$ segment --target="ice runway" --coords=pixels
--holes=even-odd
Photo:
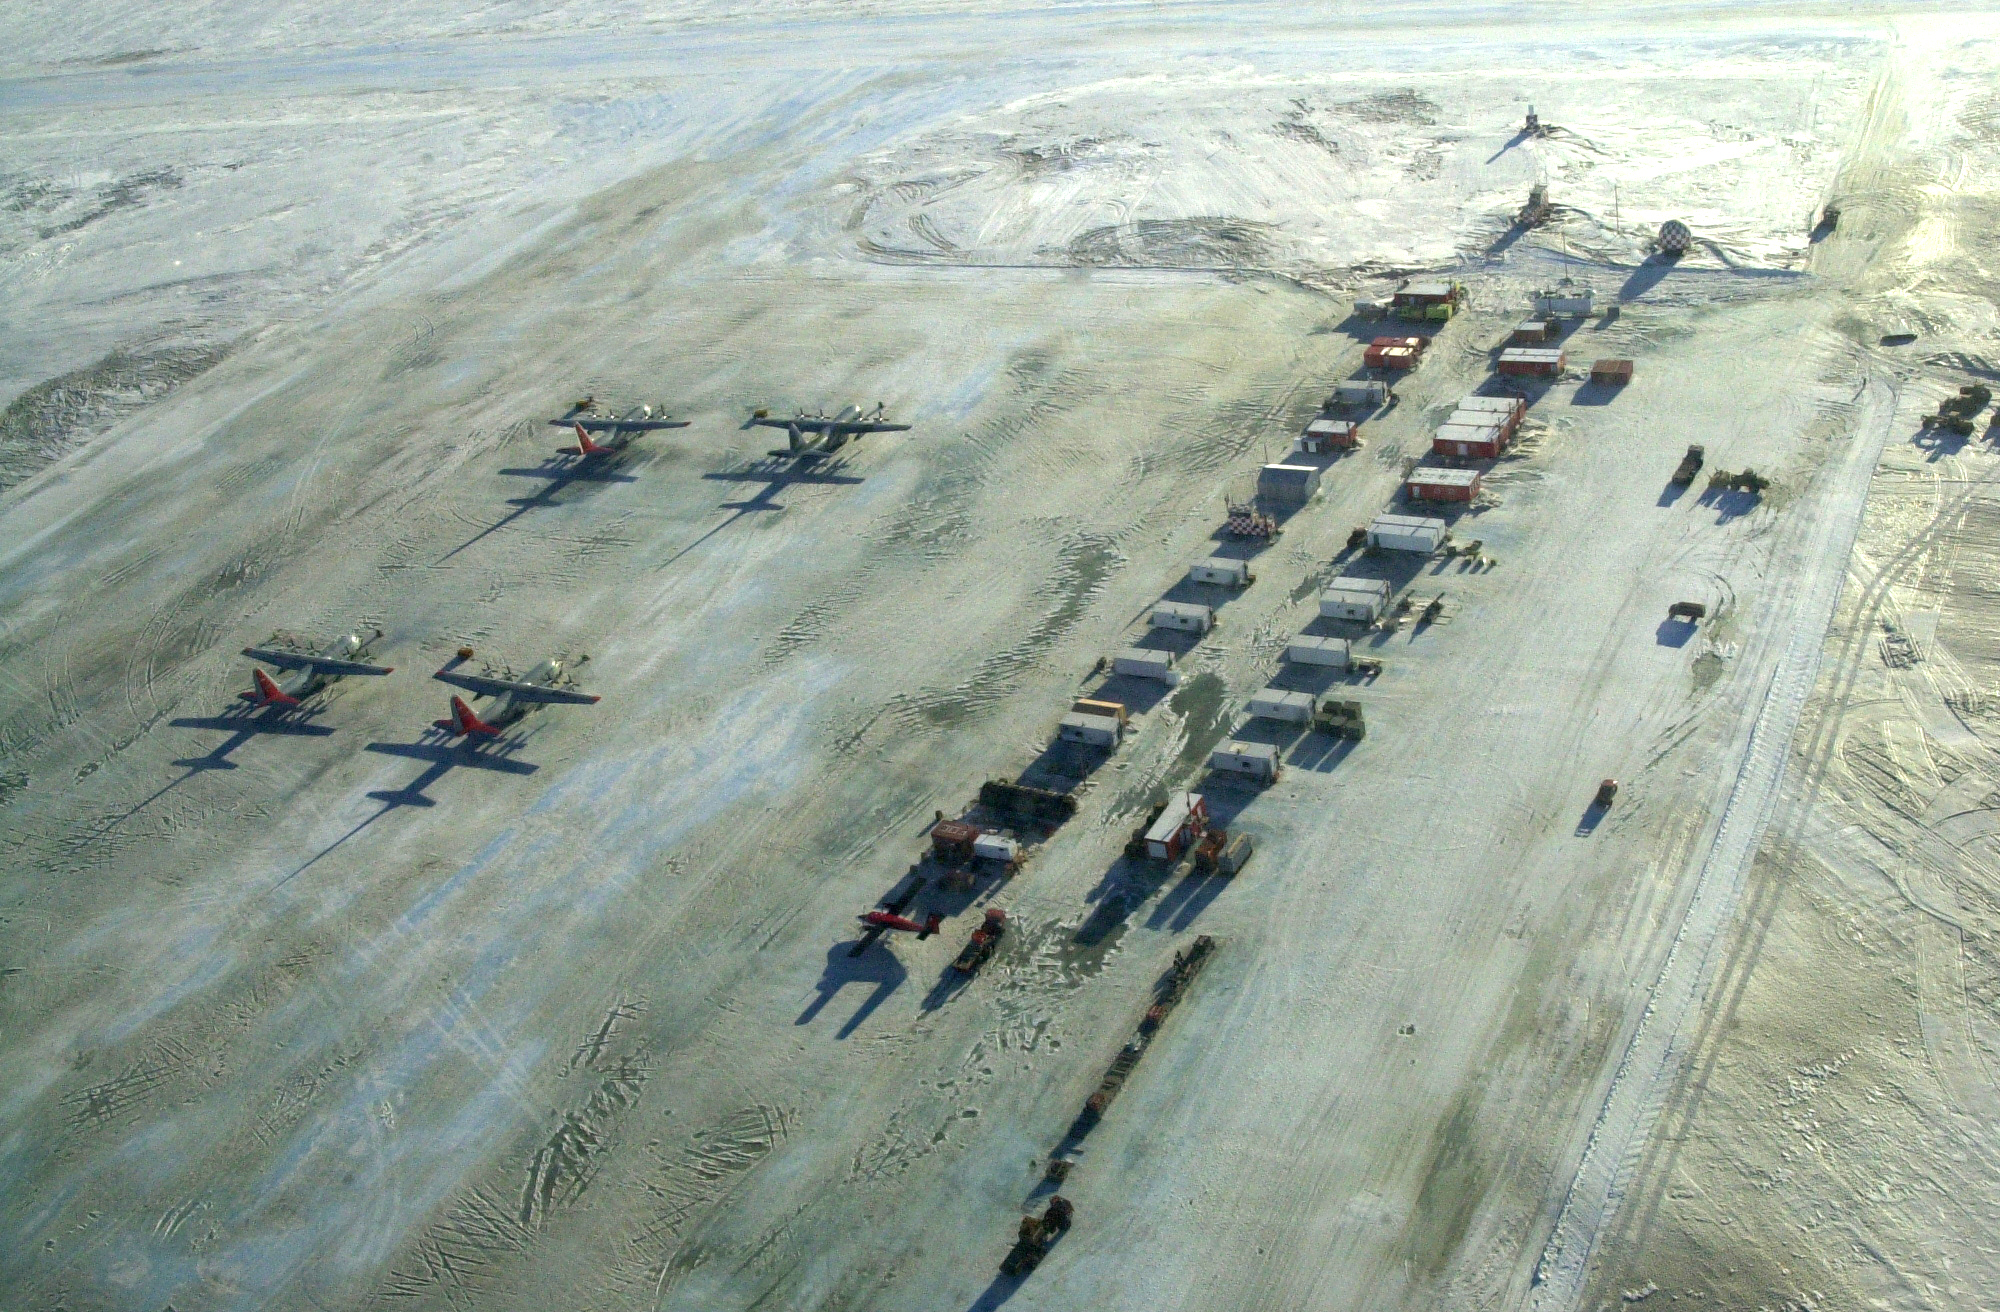
[[[1766,910],[1767,814],[1784,844],[1823,842],[1827,680],[1806,697],[1831,607],[1830,652],[1858,604],[1840,532],[1861,521],[1862,553],[1911,569],[1874,451],[1905,452],[1916,413],[1945,376],[1976,376],[1992,323],[1976,275],[1992,50],[1968,34],[1984,18],[1789,6],[1569,9],[1539,29],[1512,6],[1372,6],[1366,14],[1199,7],[697,11],[644,23],[613,6],[250,16],[221,5],[152,33],[141,15],[90,5],[28,30],[0,73],[0,1270],[26,1303],[102,1307],[1592,1308],[1647,1282],[1749,1305],[1885,1286],[1792,1279],[1840,1244],[1779,1229],[1846,1187],[1817,1184],[1710,1249],[1680,1242],[1692,1188],[1723,1215],[1762,1195],[1725,1165],[1692,1183],[1665,1173],[1661,1127],[1727,1115],[1718,1138],[1760,1142],[1781,1125],[1711,1075]],[[1159,792],[1200,779],[1207,752],[1271,678],[1353,529],[1383,507],[1532,293],[1563,275],[1590,281],[1600,311],[1574,329],[1571,364],[1628,356],[1631,386],[1610,399],[1572,379],[1537,394],[1528,441],[1459,526],[1499,561],[1491,571],[1440,558],[1405,572],[1418,602],[1443,594],[1443,619],[1369,638],[1368,737],[1350,750],[1285,741],[1293,765],[1272,789],[1215,794],[1260,850],[1233,882],[1161,870],[1119,855]],[[944,924],[850,956],[860,914],[987,779],[1067,767],[1043,750],[1099,659],[1214,548],[1226,489],[1276,458],[1374,329],[1347,318],[1403,269],[1437,269],[1472,288],[1363,446],[1259,559],[1108,762],[1075,777],[1079,809],[1011,879]],[[1157,976],[1197,933],[1220,946],[1074,1167],[1075,1226],[1024,1281],[998,1275],[1046,1157],[1131,1031]],[[277,732],[239,714],[237,652],[280,631],[377,628],[392,676],[335,684],[305,731]],[[535,713],[503,751],[444,748],[430,729],[450,690],[426,677],[462,647],[521,671],[563,658],[594,704]],[[578,398],[667,409],[691,426],[642,436],[604,477],[562,478],[548,421]],[[883,404],[910,432],[871,434],[808,468],[773,458],[753,410]],[[1943,748],[1897,726],[1869,756],[1943,789],[1978,736],[1976,668],[1948,680],[1913,723],[1971,725]],[[1666,486],[1690,442],[1774,479],[1756,503]],[[1003,906],[1010,929],[976,978],[947,972],[983,905]],[[1667,633],[1665,606],[1698,596],[1717,613],[1697,641]],[[1679,265],[1648,259],[1666,217],[1700,238]],[[1939,599],[1934,642],[1977,664],[1971,633]],[[1523,233],[1512,216],[1536,181],[1562,222]],[[1924,1005],[1950,999],[1938,945],[1924,942]],[[1704,885],[1719,826],[1741,863]],[[1746,769],[1765,791],[1739,820],[1730,790]],[[1598,779],[1623,781],[1618,803],[1586,821]],[[1979,477],[1978,448],[1922,463]],[[1838,194],[1843,218],[1813,242],[1811,218]],[[1909,1227],[1870,1241],[1917,1262]]]

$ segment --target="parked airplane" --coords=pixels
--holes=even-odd
[[[514,679],[509,671],[503,676],[461,674],[448,666],[435,672],[433,678],[473,692],[476,697],[491,697],[497,699],[482,717],[459,696],[451,697],[451,717],[433,722],[451,737],[497,737],[504,729],[545,704],[595,704],[601,697],[576,691],[562,661],[553,658],[542,663],[522,679]]]
[[[280,682],[259,669],[253,671],[255,688],[238,695],[255,706],[297,707],[302,701],[334,681],[347,676],[381,676],[391,674],[394,668],[366,663],[358,658],[366,656],[368,645],[383,635],[378,629],[368,639],[352,632],[333,642],[318,654],[294,645],[270,645],[244,648],[242,655],[291,673]]]
[[[613,449],[622,448],[637,432],[688,427],[691,421],[673,419],[663,414],[655,418],[650,406],[641,406],[636,417],[629,412],[623,417],[596,416],[580,412],[589,409],[579,405],[567,416],[546,421],[553,427],[574,427],[581,437],[585,432],[601,432],[611,435]],[[574,449],[566,449],[565,454],[578,454]],[[583,444],[586,448],[592,444],[586,440]]]
[[[788,449],[771,451],[772,456],[813,458],[836,451],[850,439],[867,433],[908,431],[912,425],[882,422],[887,406],[879,402],[874,411],[865,413],[858,405],[847,406],[836,415],[799,413],[788,419],[772,418],[767,411],[757,411],[749,421],[753,425],[786,429],[788,433]],[[807,433],[814,435],[810,442],[806,437]]]

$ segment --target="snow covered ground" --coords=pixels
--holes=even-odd
[[[1967,673],[1882,734],[1893,774],[1959,790],[1911,812],[1965,849],[1984,805],[1924,734],[1973,750],[1979,607],[1923,563],[1971,519],[1952,481],[1985,479],[1972,449],[1920,461],[1935,521],[1882,491],[1924,398],[1991,368],[1991,14],[1882,6],[1224,6],[694,5],[668,16],[597,0],[569,5],[189,6],[172,18],[110,3],[11,8],[0,86],[0,824],[0,1272],[26,1305],[768,1307],[1586,1307],[1657,1284],[1738,1307],[1822,1298],[1776,1255],[1862,1242],[1785,1218],[1870,1207],[1868,1182],[1838,1173],[1782,1206],[1719,1205],[1742,1233],[1707,1238],[1683,1197],[1754,1199],[1794,1186],[1718,1155],[1663,1161],[1668,1125],[1783,1155],[1796,1118],[1715,1068],[1743,996],[1798,1007],[1758,955],[1774,849],[1848,871],[1855,830],[1822,814],[1823,747],[1885,586],[1930,588],[1918,645],[1955,644]],[[1257,570],[1109,762],[1043,752],[1060,713],[1214,539],[1225,488],[1279,453],[1362,349],[1346,300],[1418,267],[1465,278],[1473,301]],[[1236,882],[1169,876],[1118,854],[1151,797],[1189,781],[1239,713],[1342,569],[1379,570],[1444,616],[1381,636],[1362,744],[1282,738],[1292,767],[1270,791],[1206,785],[1261,851]],[[1532,290],[1569,274],[1599,293],[1569,352],[1639,361],[1621,395],[1566,380],[1537,395],[1529,440],[1459,527],[1497,566],[1346,559],[1347,531],[1385,505],[1450,402],[1479,385]],[[1074,787],[1080,809],[1007,885],[953,900],[943,933],[850,954],[858,914],[899,883],[935,814],[1022,772]],[[1141,1014],[1159,971],[1200,932],[1221,946],[1063,1185],[1079,1221],[1033,1278],[995,1276],[1048,1154]],[[547,711],[476,760],[426,737],[446,690],[423,677],[462,645],[519,669],[562,654],[602,703]],[[251,641],[379,625],[391,678],[341,683],[300,734],[232,719]],[[564,479],[544,420],[584,393],[688,416],[604,479]],[[868,438],[802,477],[746,414],[881,400],[912,432]],[[1951,970],[1935,965],[1920,1026],[1879,1039],[1880,1061],[1941,1062],[1970,1135],[1997,1096],[1974,1051],[1937,1036]],[[1850,1279],[1850,1295],[1959,1307],[1981,1265],[1973,1209],[1952,1218],[1954,1284]],[[1776,479],[1758,503],[1663,486],[1687,444]],[[1842,1037],[1773,1026],[1757,1067],[1839,1072]],[[945,969],[987,902],[1013,917],[1000,957],[963,987]],[[1922,1226],[1892,1217],[1862,1236],[1897,1271],[1921,1266]],[[1668,216],[1698,237],[1677,265],[1645,249]],[[1963,1148],[1929,1118],[1909,1178]],[[1511,222],[1535,182],[1561,207],[1546,228]],[[1692,641],[1663,607],[1692,596],[1717,613]],[[1604,775],[1625,781],[1609,816],[1583,812]],[[1990,1199],[1996,1177],[1975,1164],[1955,1187]]]

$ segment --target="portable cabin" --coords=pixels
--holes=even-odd
[[[1406,319],[1449,320],[1463,298],[1463,288],[1453,280],[1411,280],[1401,285],[1391,298],[1395,313]]]
[[[1446,424],[1466,426],[1477,428],[1496,425],[1500,428],[1503,446],[1510,444],[1518,426],[1518,421],[1495,411],[1459,408],[1454,410],[1446,420]]]
[[[1149,617],[1150,627],[1205,634],[1213,625],[1213,610],[1208,606],[1191,603],[1160,602],[1154,607]]]
[[[1388,385],[1380,380],[1364,380],[1358,379],[1338,382],[1323,408],[1330,409],[1340,406],[1380,407],[1388,402]]]
[[[1294,442],[1294,452],[1319,454],[1334,450],[1352,449],[1358,445],[1358,425],[1355,421],[1320,417],[1309,422],[1301,436]]]
[[[1508,344],[1512,346],[1528,346],[1544,344],[1555,335],[1554,325],[1550,321],[1541,319],[1531,319],[1516,325],[1510,335]]]
[[[1343,577],[1335,579],[1322,593],[1319,602],[1319,612],[1322,617],[1372,623],[1387,609],[1389,588],[1385,580]]]
[[[1460,400],[1454,411],[1454,416],[1476,412],[1488,414],[1498,421],[1510,438],[1525,416],[1526,403],[1524,398],[1517,396],[1499,396],[1471,395]]]
[[[1436,551],[1448,535],[1447,521],[1436,518],[1384,514],[1376,517],[1368,528],[1368,544],[1374,548],[1428,556]]]
[[[1315,466],[1277,463],[1263,466],[1259,473],[1257,486],[1259,494],[1274,501],[1303,504],[1311,499],[1319,489],[1321,470]]]
[[[1496,459],[1503,451],[1507,443],[1505,431],[1498,423],[1476,424],[1449,423],[1440,427],[1434,435],[1432,450],[1434,455],[1448,458],[1471,459]]]
[[[1144,835],[1148,856],[1156,860],[1176,860],[1190,843],[1205,832],[1208,816],[1205,800],[1198,794],[1183,791],[1173,794],[1160,814]]]
[[[1566,364],[1566,353],[1562,348],[1548,347],[1510,347],[1502,351],[1496,369],[1502,375],[1549,377],[1559,376]]]
[[[1285,659],[1292,663],[1332,667],[1344,670],[1349,667],[1351,660],[1351,648],[1348,639],[1310,635],[1299,635],[1292,638],[1288,645]]]
[[[1197,562],[1190,568],[1187,576],[1188,582],[1238,587],[1247,586],[1253,579],[1246,561],[1221,557],[1212,557]]]
[[[1123,721],[1114,716],[1091,714],[1072,711],[1061,718],[1058,729],[1058,738],[1063,741],[1096,747],[1115,748],[1121,740],[1124,727]]]
[[[1317,699],[1311,693],[1268,687],[1252,695],[1246,707],[1247,713],[1252,717],[1296,724],[1310,724],[1317,706]]]
[[[1633,375],[1633,361],[1629,359],[1601,359],[1594,362],[1591,370],[1590,381],[1595,384],[1615,386],[1622,386],[1629,383]]]
[[[981,832],[977,827],[967,822],[955,820],[942,820],[933,826],[930,834],[934,856],[946,865],[961,865],[974,858],[974,846]]]
[[[1538,292],[1534,298],[1534,308],[1537,315],[1543,317],[1587,317],[1593,312],[1594,294],[1590,288],[1575,286],[1559,287]]]
[[[1170,683],[1176,681],[1175,655],[1172,651],[1134,647],[1120,650],[1112,657],[1112,672],[1117,675],[1158,680]]]
[[[1480,471],[1473,469],[1419,467],[1411,472],[1405,483],[1406,496],[1413,500],[1439,502],[1470,502],[1479,494],[1481,476]]]
[[[1019,859],[1022,845],[1016,840],[998,833],[984,832],[973,843],[973,853],[976,858],[1010,864]]]
[[[1213,750],[1209,759],[1209,767],[1216,771],[1242,774],[1266,782],[1273,782],[1278,778],[1281,770],[1277,748],[1270,744],[1233,741],[1226,741]]]

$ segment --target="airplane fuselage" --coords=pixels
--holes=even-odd
[[[276,679],[260,670],[254,672],[257,683],[255,690],[242,694],[243,699],[257,705],[294,705],[352,673],[380,675],[390,673],[390,668],[367,665],[364,661],[369,645],[379,632],[367,638],[352,632],[335,640],[320,651],[316,657],[287,647],[247,647],[243,653],[254,660],[276,666],[282,673]]]
[[[491,705],[480,710],[481,717],[486,723],[495,727],[504,727],[517,722],[542,707],[545,703],[520,699],[510,692],[495,695]],[[564,661],[552,658],[542,662],[520,680],[525,683],[552,687],[561,681],[564,669]]]

